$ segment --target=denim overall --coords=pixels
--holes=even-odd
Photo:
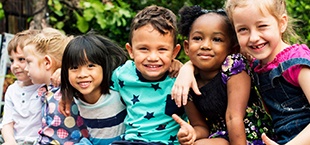
[[[255,82],[271,116],[273,121],[275,133],[277,135],[279,144],[284,144],[295,137],[298,133],[302,131],[310,122],[310,106],[308,101],[306,97],[301,88],[293,85],[288,82],[283,78],[282,73],[292,66],[300,64],[310,67],[310,60],[303,58],[292,58],[281,63],[275,68],[270,71],[260,74],[255,73]],[[254,63],[254,67],[256,67],[258,63],[256,60]]]

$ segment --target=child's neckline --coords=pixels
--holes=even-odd
[[[157,82],[165,80],[169,73],[168,70],[164,75],[164,76],[157,80],[148,80],[142,76],[141,72],[136,68],[136,72],[138,77],[141,82]]]

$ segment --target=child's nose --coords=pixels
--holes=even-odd
[[[12,68],[16,69],[17,68],[20,66],[15,62],[12,62],[11,64]]]
[[[211,42],[209,40],[205,40],[200,47],[200,49],[211,49]]]
[[[79,72],[78,77],[81,78],[88,76],[88,72],[86,68],[81,68]]]
[[[159,59],[159,57],[157,53],[155,52],[151,53],[147,58],[148,61],[158,61]]]
[[[254,30],[255,31],[251,31],[249,41],[251,42],[255,42],[259,40],[259,33],[258,32]]]

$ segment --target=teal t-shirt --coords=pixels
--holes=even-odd
[[[119,92],[126,106],[127,111],[127,115],[124,122],[126,127],[125,132],[124,139],[128,141],[136,141],[134,140],[149,142],[160,142],[166,144],[180,144],[177,140],[177,134],[179,130],[180,126],[175,122],[171,116],[173,114],[177,114],[183,118],[184,120],[187,119],[183,108],[178,108],[175,103],[171,98],[171,90],[175,80],[175,78],[170,78],[167,74],[161,79],[157,81],[149,81],[143,78],[132,60],[128,60],[125,64],[119,67],[113,72],[112,79],[111,89]]]

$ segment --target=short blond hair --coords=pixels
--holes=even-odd
[[[62,56],[65,48],[69,41],[73,39],[73,36],[67,36],[60,31],[56,29],[52,28],[43,28],[41,32],[31,39],[29,39],[26,43],[26,45],[34,44],[35,48],[36,56],[42,56],[47,55],[51,57],[54,62],[52,67],[53,67],[55,71],[56,69],[61,67]]]
[[[12,38],[8,44],[8,49],[7,47],[8,53],[9,54],[11,54],[13,52],[17,52],[17,47],[20,47],[21,50],[23,50],[25,43],[24,45],[25,40],[33,38],[36,34],[40,33],[40,30],[37,30],[33,29],[31,30],[26,30],[16,33],[13,38]]]

